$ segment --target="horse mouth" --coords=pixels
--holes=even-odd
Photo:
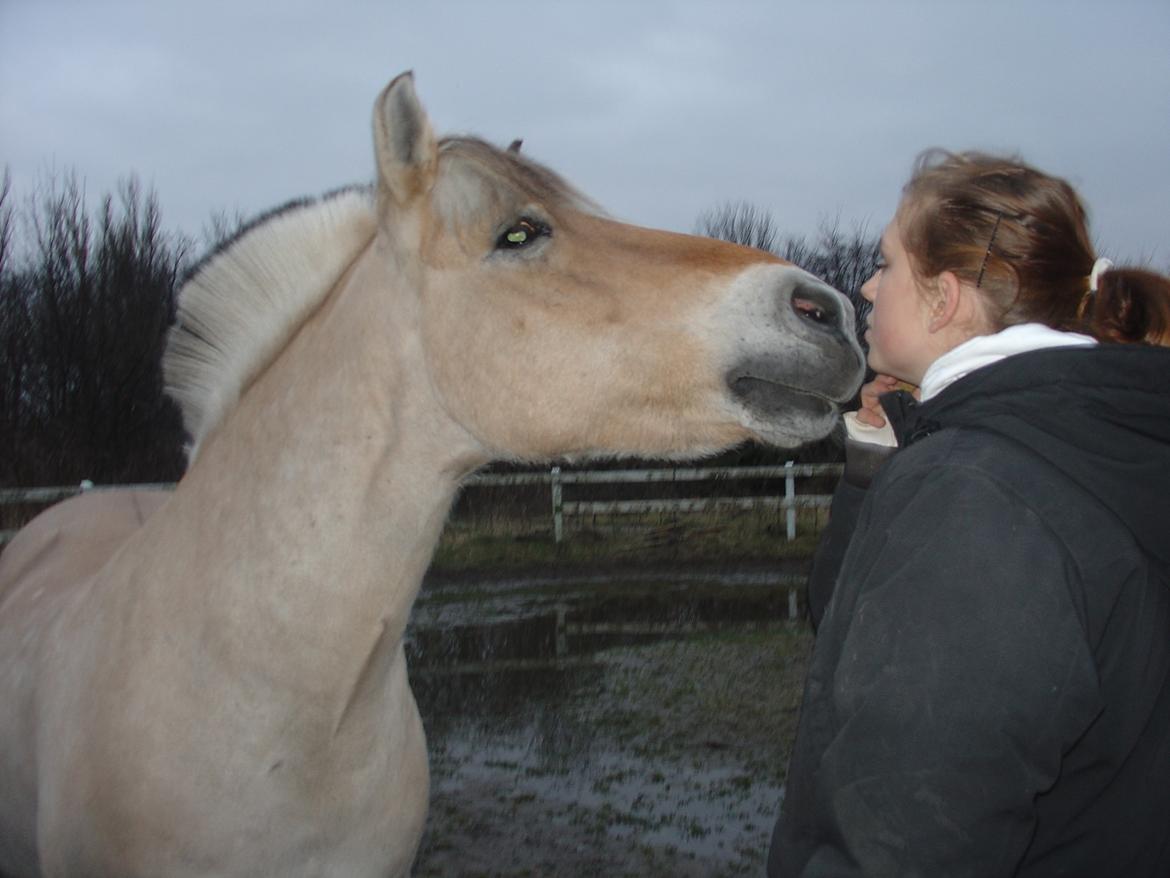
[[[770,380],[749,375],[729,379],[728,384],[733,396],[752,412],[769,420],[797,416],[818,420],[835,417],[839,406],[833,401],[812,391],[802,390]]]

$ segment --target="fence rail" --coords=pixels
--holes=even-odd
[[[576,471],[562,472],[560,467],[553,467],[547,472],[475,475],[466,481],[466,486],[498,487],[549,486],[555,541],[563,542],[565,516],[608,514],[614,515],[670,512],[685,513],[724,508],[784,510],[787,516],[787,539],[794,540],[797,509],[827,507],[831,501],[830,494],[796,494],[796,479],[820,476],[841,476],[842,464],[797,464],[789,462],[781,466],[726,467]],[[613,500],[563,500],[564,486],[580,485],[724,482],[747,479],[784,481],[784,494],[723,497],[717,495],[715,486],[704,488],[702,497],[669,499]],[[0,489],[0,506],[22,504],[49,504],[84,493],[117,490],[168,490],[174,488],[174,483],[126,485],[97,485],[87,481],[75,486]],[[17,530],[2,530],[0,534],[0,547],[12,539]]]

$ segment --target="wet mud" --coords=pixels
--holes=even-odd
[[[760,875],[779,803],[811,637],[800,617],[799,575],[776,571],[724,574],[675,571],[669,574],[606,574],[554,582],[537,579],[427,583],[407,636],[412,683],[427,732],[432,774],[431,812],[414,870],[415,876],[685,876]]]

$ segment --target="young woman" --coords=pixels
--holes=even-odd
[[[885,425],[898,449],[860,476],[849,462],[816,563],[810,599],[819,627],[783,807],[771,841],[769,876],[1170,876],[1170,347],[1170,280],[1150,272],[1112,267],[1092,253],[1083,207],[1069,184],[1018,162],[983,155],[930,152],[921,158],[881,242],[883,264],[862,292],[874,304],[866,335],[877,380],[866,388],[854,432]],[[904,391],[887,392],[897,380],[918,386],[918,399]]]

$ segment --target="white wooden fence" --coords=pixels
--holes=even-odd
[[[780,466],[683,468],[631,470],[563,471],[557,466],[546,472],[476,475],[467,480],[466,485],[503,487],[549,485],[555,539],[559,544],[564,539],[564,516],[607,514],[619,515],[658,512],[697,512],[713,508],[785,510],[788,540],[796,539],[797,509],[829,506],[832,498],[827,494],[797,494],[796,479],[817,476],[839,477],[843,467],[839,464],[796,464],[790,461]],[[607,484],[647,484],[716,482],[702,489],[703,496],[690,498],[591,501],[563,500],[564,486]],[[173,489],[173,484],[97,486],[87,481],[77,486],[16,489],[0,489],[0,506],[27,503],[49,504],[84,492],[129,489]],[[718,482],[746,479],[775,481],[779,484],[775,493],[747,496],[718,496]],[[0,531],[0,546],[10,540],[16,530]],[[784,493],[778,492],[782,480]]]
[[[693,512],[723,508],[746,509],[762,508],[786,511],[787,536],[789,540],[795,539],[797,509],[829,506],[831,494],[796,494],[796,478],[815,476],[841,476],[841,464],[796,464],[790,461],[782,466],[726,467],[562,472],[559,466],[546,473],[483,475],[474,477],[468,484],[489,486],[550,485],[555,541],[563,541],[564,516],[607,514],[635,514],[657,512]],[[783,481],[783,493],[754,496],[717,496],[718,485],[703,488],[702,497],[688,498],[594,501],[564,501],[563,493],[564,486],[591,484],[642,484],[672,482],[715,482],[745,479]]]

